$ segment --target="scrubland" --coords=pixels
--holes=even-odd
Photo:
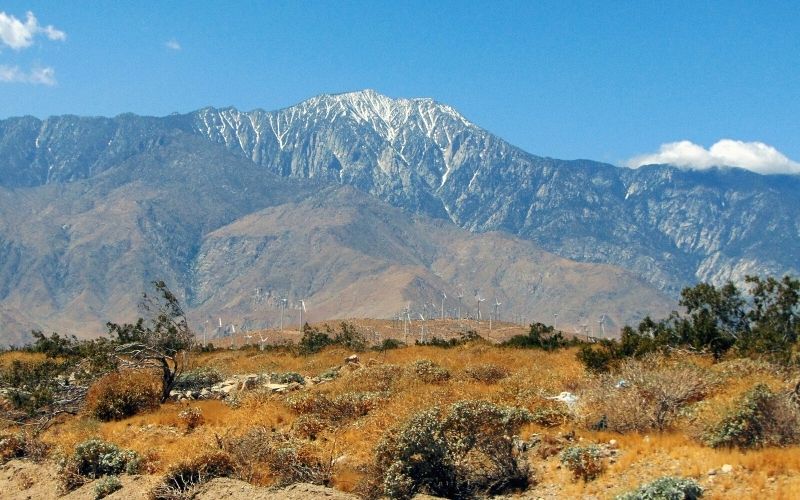
[[[277,392],[263,386],[238,388],[223,399],[172,400],[162,404],[144,404],[135,416],[102,420],[89,410],[59,417],[34,438],[44,450],[34,459],[61,463],[59,473],[68,474],[70,458],[81,443],[96,439],[136,453],[137,473],[168,478],[151,495],[162,498],[190,497],[193,485],[218,476],[232,477],[259,486],[283,486],[296,482],[317,483],[365,497],[391,496],[402,497],[425,492],[449,492],[454,498],[498,494],[528,497],[611,498],[665,476],[693,479],[704,491],[704,498],[796,498],[800,488],[800,448],[793,430],[798,412],[789,398],[798,374],[784,367],[748,358],[723,359],[677,351],[628,360],[607,374],[592,374],[578,360],[575,346],[556,350],[513,349],[478,339],[448,348],[422,345],[357,352],[358,360],[345,361],[354,351],[337,344],[303,356],[296,349],[276,347],[261,351],[254,347],[191,353],[183,373],[217,371],[222,379],[241,374],[298,373],[306,381]],[[595,449],[594,473],[582,477],[565,455]],[[0,369],[7,369],[14,361],[43,362],[43,355],[9,351],[0,356]],[[3,431],[5,460],[26,456],[25,445],[12,449],[8,439],[20,430],[8,424]],[[735,420],[745,401],[754,401],[755,414]],[[140,380],[132,385],[146,396],[150,386]],[[96,388],[87,398],[87,409],[97,404]],[[758,399],[752,391],[759,387],[769,395]],[[441,464],[441,469],[425,469],[424,464]],[[495,420],[480,420],[490,413]]]

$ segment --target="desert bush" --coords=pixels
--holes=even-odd
[[[328,421],[315,415],[300,415],[292,424],[292,432],[297,436],[303,439],[316,440],[319,435],[330,427],[330,425]]]
[[[450,372],[446,369],[428,359],[423,359],[415,361],[411,365],[410,370],[416,377],[424,382],[434,384],[443,382],[449,380],[450,376]]]
[[[386,398],[383,394],[376,392],[347,392],[332,399],[323,394],[315,393],[298,393],[289,397],[285,401],[286,406],[300,415],[312,415],[332,422],[336,422],[364,416],[379,405]]]
[[[535,323],[530,325],[530,329],[527,335],[516,335],[500,344],[505,347],[533,349],[540,349],[550,351],[568,346],[572,343],[565,339],[560,331],[555,331],[554,327],[545,325],[541,323]]]
[[[395,339],[391,338],[387,338],[382,341],[379,345],[373,347],[372,349],[376,351],[382,351],[380,352],[396,349],[404,346],[405,345],[402,341]]]
[[[338,396],[333,399],[333,406],[336,411],[334,420],[342,420],[356,418],[367,415],[371,411],[379,406],[386,399],[383,394],[376,392],[348,392]]]
[[[800,441],[800,418],[797,409],[793,407],[785,396],[773,393],[765,384],[758,384],[744,395],[727,413],[719,422],[708,429],[703,439],[707,445],[716,448],[722,447],[748,449],[772,445],[786,445]]]
[[[185,426],[187,431],[190,432],[204,423],[204,419],[202,411],[199,407],[195,406],[191,407],[188,407],[182,410],[178,413],[178,417]]]
[[[572,415],[564,405],[558,406],[547,406],[536,408],[531,414],[531,418],[532,422],[543,427],[555,427],[563,424],[572,419]]]
[[[650,355],[640,360],[627,358],[613,374],[606,374],[593,379],[582,393],[579,402],[579,412],[589,426],[604,418],[605,425],[610,429],[618,432],[655,430],[664,430],[680,415],[680,411],[688,405],[703,399],[714,385],[714,381],[705,370],[691,363],[677,361],[657,355]]]
[[[323,372],[319,374],[319,378],[325,380],[333,380],[339,377],[340,373],[341,367],[337,366],[333,367],[327,369]]]
[[[156,408],[160,405],[162,393],[160,378],[149,371],[143,370],[124,370],[117,372],[113,372],[101,378],[90,387],[86,399],[86,410],[89,414],[102,421],[116,420],[128,417],[143,411]]]
[[[170,467],[167,471],[162,482],[156,486],[150,496],[155,500],[176,500],[190,497],[192,489],[201,484],[217,477],[232,477],[235,473],[235,466],[231,456],[224,452],[216,451],[201,455],[193,459],[183,461]]]
[[[313,328],[306,322],[303,327],[303,335],[298,345],[300,354],[305,355],[309,355],[320,351],[326,347],[334,343],[333,339],[326,333]]]
[[[341,330],[335,334],[333,339],[334,343],[341,345],[352,351],[361,352],[365,350],[368,344],[367,340],[363,333],[359,332],[354,325],[343,321],[340,325]]]
[[[224,438],[220,442],[221,448],[233,457],[239,478],[248,481],[260,480],[265,467],[278,486],[301,482],[326,485],[330,483],[332,472],[332,463],[322,459],[317,449],[309,442],[297,439],[281,432],[275,432],[263,427],[254,427],[241,436]]]
[[[641,486],[635,490],[617,496],[615,500],[695,500],[703,496],[703,489],[697,482],[692,479],[673,477],[663,477]]]
[[[109,495],[122,488],[122,485],[118,477],[112,475],[110,476],[106,476],[96,481],[94,487],[95,499],[98,500],[104,498]]]
[[[270,375],[270,383],[288,384],[293,383],[305,384],[305,379],[301,374],[294,372],[287,372],[285,373],[274,373]]]
[[[198,391],[211,386],[220,382],[224,379],[222,375],[217,369],[209,367],[204,367],[192,370],[183,373],[177,377],[174,387],[175,390],[184,391],[190,390],[193,391]]]
[[[117,475],[122,473],[133,474],[138,472],[141,465],[141,459],[136,452],[119,448],[117,445],[97,439],[91,439],[77,444],[72,455],[61,463],[61,477],[62,485],[66,491],[70,491],[90,480],[96,479],[107,475]]]
[[[342,384],[354,391],[377,392],[388,392],[392,390],[400,380],[404,372],[403,368],[397,365],[391,364],[378,364],[362,368],[356,371],[343,374]]]
[[[578,359],[590,373],[605,373],[611,368],[612,364],[616,361],[617,357],[612,348],[614,346],[608,341],[602,341],[596,346],[589,344],[585,344],[581,346],[577,354]]]
[[[445,414],[435,407],[417,413],[404,423],[386,434],[376,448],[376,470],[382,482],[383,493],[392,498],[409,498],[419,492],[451,498],[470,498],[476,495],[499,493],[515,487],[525,487],[529,481],[529,471],[516,452],[511,438],[523,424],[530,421],[530,414],[525,410],[500,406],[484,401],[463,401],[451,405]]]
[[[335,413],[334,403],[326,396],[320,393],[312,392],[298,391],[288,397],[284,400],[284,405],[299,415],[313,414],[319,416],[327,416]]]
[[[495,383],[505,378],[509,375],[509,371],[505,368],[492,364],[488,363],[469,367],[464,370],[468,377],[476,381],[487,383]]]
[[[571,446],[563,449],[560,455],[560,460],[563,465],[572,472],[575,479],[582,479],[585,481],[591,481],[600,475],[604,469],[604,464],[600,448],[595,445],[587,446]]]
[[[26,458],[36,462],[42,461],[48,454],[49,446],[36,438],[36,436],[28,432],[22,431],[21,432],[5,434],[0,435],[0,464],[3,464],[10,460]]]
[[[435,336],[425,341],[416,340],[414,345],[420,345],[438,347],[447,349],[456,347],[471,343],[484,341],[484,339],[473,330],[467,330],[458,336],[449,339],[445,339]]]

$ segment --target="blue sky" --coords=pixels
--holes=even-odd
[[[313,95],[370,88],[393,97],[431,97],[454,106],[470,120],[534,154],[568,159],[588,158],[620,164],[640,155],[709,164],[721,158],[760,154],[759,161],[799,169],[800,135],[800,9],[795,2],[641,2],[466,2],[114,2],[67,2],[5,1],[0,8],[5,14],[6,32],[0,21],[0,117],[30,114],[41,117],[55,114],[112,115],[127,112],[158,115],[195,110],[207,105],[273,109],[289,106]],[[10,37],[13,18],[24,24],[28,10],[37,18],[29,40]],[[729,139],[715,150],[709,148],[722,139]],[[670,145],[656,154],[661,144],[691,141]]]

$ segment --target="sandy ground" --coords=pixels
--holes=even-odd
[[[7,500],[46,500],[50,499],[77,500],[95,500],[94,482],[90,482],[64,496],[60,496],[57,467],[50,463],[38,464],[21,460],[13,460],[0,467],[0,498]],[[215,500],[219,499],[240,500],[303,500],[310,499],[353,500],[359,497],[330,488],[308,484],[295,484],[282,489],[257,487],[242,481],[224,478],[217,478],[198,487],[193,498],[200,500]],[[147,499],[151,490],[158,484],[160,477],[150,475],[121,475],[120,480],[123,488],[104,498],[112,500]]]

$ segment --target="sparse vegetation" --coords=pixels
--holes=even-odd
[[[99,500],[123,488],[118,476],[110,475],[112,476],[106,476],[98,480],[94,485],[95,499]]]
[[[560,331],[555,331],[554,327],[542,324],[538,322],[530,325],[530,329],[527,335],[518,335],[500,344],[506,347],[540,349],[548,351],[565,347],[574,343],[565,339]]]
[[[800,280],[786,276],[779,280],[773,277],[764,278],[749,276],[745,279],[750,286],[748,298],[731,281],[719,287],[704,282],[682,290],[679,304],[686,310],[685,314],[674,312],[666,319],[659,321],[646,317],[635,329],[628,326],[622,329],[620,341],[604,340],[594,346],[586,345],[581,348],[579,359],[592,372],[605,372],[622,359],[641,356],[657,351],[665,352],[676,348],[711,354],[716,361],[731,351],[740,356],[762,357],[787,365],[798,364],[800,354]]]
[[[496,383],[509,375],[509,371],[505,368],[494,364],[483,364],[469,367],[465,370],[466,375],[471,379],[479,382],[490,383]]]
[[[411,367],[411,370],[418,379],[426,383],[434,384],[443,382],[449,379],[451,375],[448,370],[428,359],[422,359],[414,362]]]
[[[161,379],[148,370],[123,370],[110,373],[96,381],[90,388],[86,397],[86,410],[89,414],[102,421],[117,420],[131,416],[146,410],[150,410],[159,406],[162,394]]]
[[[692,403],[702,400],[709,392],[713,385],[710,373],[694,364],[650,354],[642,360],[628,359],[616,371],[592,379],[581,395],[581,416],[589,427],[603,421],[602,427],[618,432],[657,430],[662,431],[670,426],[683,408]]]
[[[139,471],[141,463],[139,455],[133,451],[122,449],[115,444],[96,439],[91,439],[80,443],[76,446],[73,454],[62,463],[62,483],[65,490],[70,491],[90,480],[109,475],[117,475],[122,473],[133,474]]]
[[[172,466],[167,472],[162,483],[153,490],[151,497],[155,500],[176,500],[190,497],[192,489],[205,482],[218,477],[232,477],[235,472],[235,466],[233,460],[226,452],[209,452],[201,455],[193,459],[182,461]]]
[[[388,433],[378,445],[376,453],[376,464],[384,494],[392,498],[409,498],[419,491],[449,498],[470,498],[480,494],[493,494],[517,487],[524,487],[530,482],[529,471],[514,452],[513,444],[507,437],[516,433],[522,425],[530,421],[530,414],[525,410],[498,406],[484,401],[462,401],[452,404],[445,413],[436,407],[417,413],[402,425]]]
[[[560,455],[560,460],[563,465],[572,472],[573,476],[577,479],[582,479],[585,481],[590,481],[596,478],[602,473],[605,468],[600,448],[596,445],[580,446],[576,445],[565,448]]]
[[[120,453],[135,453],[139,471],[167,478],[153,495],[165,498],[185,498],[197,492],[197,486],[218,474],[268,487],[303,482],[327,485],[368,497],[429,492],[462,499],[529,488],[528,496],[545,496],[554,489],[569,497],[624,495],[629,485],[644,484],[645,495],[673,487],[665,480],[651,484],[663,470],[695,479],[712,496],[748,497],[747,488],[779,498],[800,485],[796,412],[790,397],[798,383],[795,371],[778,358],[734,358],[741,353],[735,345],[716,362],[713,353],[678,345],[652,349],[639,338],[625,338],[613,347],[632,354],[614,357],[603,372],[591,373],[576,357],[581,345],[552,349],[515,349],[457,338],[446,346],[416,345],[359,354],[358,362],[346,361],[354,349],[333,342],[314,354],[300,354],[297,348],[218,350],[193,353],[190,367],[175,379],[179,400],[161,404],[160,373],[153,379],[155,404],[123,420],[100,421],[89,411],[94,396],[76,406],[76,415],[64,414],[38,434],[34,425],[23,437],[18,426],[0,428],[0,450],[5,460],[61,457],[63,485],[70,490],[92,479],[79,473],[74,450],[89,439],[114,445]],[[69,339],[45,337],[38,350],[0,352],[0,371],[14,374],[14,361],[34,369],[36,363],[75,363],[68,358],[76,347]],[[130,370],[101,366],[87,378],[67,368],[61,379],[85,383],[105,376],[113,380]],[[600,475],[590,453],[566,452],[572,447],[589,448],[598,442]],[[214,384],[221,387],[236,385],[230,393],[202,391]],[[6,392],[0,394],[0,406],[13,408]],[[577,476],[562,457],[581,466]],[[725,473],[722,464],[733,464],[733,473]],[[131,482],[122,477],[123,495]],[[600,353],[602,342],[589,345]],[[100,478],[126,473],[101,473]]]
[[[692,479],[681,478],[677,477],[663,477],[652,482],[641,486],[633,491],[617,496],[615,500],[695,500],[703,496],[703,489],[697,482]]]
[[[713,425],[707,432],[704,439],[709,446],[748,449],[770,446],[780,446],[800,442],[800,414],[796,408],[792,406],[786,397],[773,393],[765,384],[758,384],[744,395],[717,424]]]

